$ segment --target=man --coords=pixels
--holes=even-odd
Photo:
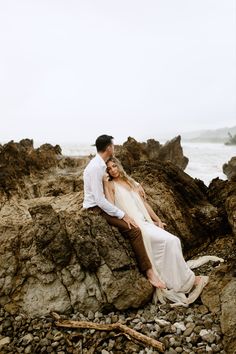
[[[157,278],[154,273],[143,242],[141,231],[134,221],[128,215],[111,203],[105,198],[103,187],[103,179],[106,172],[106,162],[114,153],[114,148],[113,137],[108,135],[101,135],[96,140],[96,144],[97,154],[89,163],[85,169],[83,177],[84,179],[84,197],[83,208],[90,210],[94,210],[100,213],[110,225],[117,227],[122,234],[129,239],[135,254],[140,270],[146,273],[148,279],[153,286],[162,288],[166,287]]]

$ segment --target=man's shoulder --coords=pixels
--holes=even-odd
[[[90,161],[85,168],[84,172],[89,172],[95,170],[100,170],[102,166],[101,165],[99,162],[98,157],[97,159],[97,155],[93,157]]]

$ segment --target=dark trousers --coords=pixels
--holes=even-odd
[[[97,206],[87,209],[98,213],[103,217],[105,218],[109,225],[117,227],[120,232],[124,237],[129,239],[130,242],[137,259],[138,265],[141,272],[145,272],[152,267],[144,245],[141,231],[139,227],[135,228],[135,227],[131,225],[131,229],[129,229],[127,223],[123,220],[109,215],[100,208]]]

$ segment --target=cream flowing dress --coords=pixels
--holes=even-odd
[[[166,284],[166,289],[157,289],[155,293],[154,300],[158,300],[163,303],[168,299],[173,302],[172,306],[177,306],[179,305],[186,306],[195,301],[208,281],[208,276],[203,276],[198,286],[194,287],[195,275],[190,268],[195,268],[209,261],[223,261],[223,259],[213,256],[203,256],[196,260],[185,262],[182,252],[181,243],[179,238],[159,227],[155,225],[150,217],[141,197],[135,190],[129,189],[119,183],[113,181],[114,185],[114,190],[115,204],[135,221],[141,230],[145,247],[155,273],[159,279]]]

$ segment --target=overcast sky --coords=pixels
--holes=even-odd
[[[98,135],[105,133],[112,134],[118,142],[123,142],[129,136],[144,140],[192,130],[206,128],[215,128],[236,125],[236,0],[231,0],[0,0],[0,114],[1,120],[0,141],[17,140],[27,137],[44,142],[93,142]]]

